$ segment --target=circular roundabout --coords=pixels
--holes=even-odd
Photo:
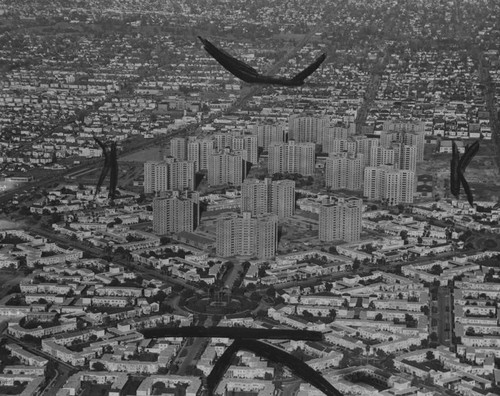
[[[194,296],[186,299],[182,307],[188,311],[195,313],[213,315],[225,315],[238,314],[253,310],[258,306],[257,302],[253,301],[242,295],[233,295],[229,292],[223,292],[216,295],[208,293],[202,296]]]

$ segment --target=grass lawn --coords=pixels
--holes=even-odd
[[[144,380],[141,378],[137,378],[129,377],[129,378],[123,389],[123,394],[126,395],[135,395],[138,388],[142,382]]]
[[[19,271],[0,271],[0,298],[3,298],[10,290],[12,286],[19,285],[19,282],[27,276],[23,272]]]
[[[17,386],[0,386],[0,395],[17,395],[23,392],[26,386],[24,385],[19,385]]]
[[[6,284],[11,285],[19,284],[20,280],[24,279],[26,277],[23,273],[11,271],[0,271],[0,284],[3,288]]]
[[[111,384],[99,384],[88,382],[82,382],[82,391],[79,396],[103,396],[108,395],[111,388]]]

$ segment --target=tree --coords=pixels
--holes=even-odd
[[[358,272],[357,271],[360,267],[360,260],[356,258],[355,259],[353,262],[353,266],[352,267],[354,272]]]
[[[391,357],[385,361],[385,365],[388,370],[390,372],[395,370],[394,359]]]
[[[167,392],[166,384],[160,381],[159,381],[155,383],[154,383],[151,389],[152,390],[152,394],[163,394]]]
[[[76,323],[77,327],[78,330],[82,330],[86,328],[87,324],[87,322],[80,318],[78,318]]]
[[[62,221],[62,215],[60,213],[54,212],[51,215],[51,222],[54,223],[58,223]]]
[[[120,282],[117,278],[113,278],[109,284],[109,286],[115,286],[115,287],[120,285]]]
[[[255,292],[253,292],[250,296],[250,298],[251,300],[256,302],[260,301],[262,297],[261,296],[259,293]]]
[[[374,320],[377,321],[382,321],[383,319],[383,315],[380,313],[379,313],[375,316]]]
[[[443,268],[438,264],[434,264],[436,265],[433,265],[429,272],[432,274],[437,275],[441,275],[442,271],[443,273]]]
[[[21,215],[26,216],[31,215],[30,210],[27,206],[23,205],[20,209],[19,212]]]
[[[164,301],[166,299],[167,295],[163,290],[159,290],[153,297],[153,301],[156,302],[160,303]]]
[[[181,292],[181,298],[185,300],[189,298],[193,297],[194,293],[194,291],[192,289],[188,288],[184,288]]]
[[[335,246],[330,246],[328,251],[329,251],[330,254],[338,254],[337,249]]]
[[[140,193],[138,198],[137,199],[137,203],[140,204],[144,202],[146,198],[145,194],[143,192],[141,193]]]
[[[98,362],[94,362],[92,366],[92,369],[96,371],[105,371],[106,369],[105,365],[103,363],[96,361]]]
[[[434,353],[431,351],[427,351],[426,354],[426,359],[429,360],[434,360],[435,358]]]
[[[274,298],[276,295],[276,291],[272,285],[271,287],[269,287],[266,291],[266,295],[272,298]]]
[[[264,266],[260,266],[258,270],[258,274],[259,278],[262,278],[267,276],[266,269],[266,267]]]
[[[332,308],[332,309],[329,310],[329,316],[332,320],[333,322],[336,318],[337,312],[336,310]]]
[[[417,321],[413,316],[409,314],[405,314],[405,320],[407,327],[416,327],[417,325]]]
[[[313,318],[313,314],[307,310],[304,310],[303,309],[302,314],[305,318],[309,320]]]
[[[350,361],[348,351],[344,351],[343,356],[339,363],[339,368],[344,368],[348,367],[350,362],[349,363],[349,359]]]
[[[362,297],[358,297],[356,303],[356,308],[362,308],[363,306],[363,299]]]
[[[46,380],[54,378],[57,373],[56,371],[57,365],[53,360],[49,360],[46,366],[45,367],[45,378]]]

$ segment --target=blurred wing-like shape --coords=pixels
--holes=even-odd
[[[323,337],[322,333],[318,331],[279,329],[258,329],[248,328],[216,327],[190,326],[188,327],[164,328],[165,327],[144,329],[139,331],[147,338],[176,337],[188,338],[193,337],[214,338],[251,339],[274,339],[287,340],[322,341]]]
[[[458,150],[456,143],[452,140],[452,158],[450,164],[450,189],[452,194],[458,199],[460,191],[460,185],[459,168],[460,158]]]
[[[307,67],[302,71],[292,78],[292,81],[302,81],[304,80],[317,70],[322,63],[323,63],[326,58],[326,54],[324,53],[318,57],[312,64]]]
[[[246,350],[251,352],[270,361],[276,362],[280,363],[289,368],[292,372],[318,389],[328,396],[342,396],[342,394],[319,373],[304,362],[283,350],[266,343],[260,341],[248,339],[238,339],[229,347],[217,361],[212,371],[207,378],[207,386],[209,394],[212,395],[230,364],[233,356],[240,350]]]
[[[106,176],[109,170],[110,164],[110,160],[108,152],[106,147],[104,143],[100,141],[97,137],[93,136],[95,142],[99,145],[102,150],[104,157],[104,164],[100,175],[97,183],[94,197],[98,194]]]
[[[118,171],[117,150],[117,146],[116,142],[111,143],[110,164],[110,182],[109,199],[114,200],[116,192],[116,190],[118,179]]]
[[[467,147],[464,153],[459,162],[459,166],[462,171],[465,171],[468,166],[477,153],[478,153],[480,145],[479,144],[479,140],[477,140],[471,145]]]
[[[459,172],[460,182],[461,182],[467,197],[468,203],[469,201],[470,206],[473,206],[473,195],[469,185],[464,176],[461,170],[459,170]]]
[[[205,50],[219,63],[227,70],[240,79],[246,82],[252,83],[253,82],[258,82],[259,78],[259,72],[250,66],[234,57],[225,51],[218,48],[209,41],[199,36],[198,37],[203,44]]]
[[[208,376],[206,380],[206,384],[209,395],[213,395],[218,385],[224,376],[231,363],[237,352],[241,349],[239,345],[239,340],[235,340],[224,352],[219,359],[217,359],[216,363]]]
[[[466,169],[479,150],[479,141],[477,140],[471,145],[466,147],[464,154],[460,159],[458,167],[459,179],[463,187],[470,205],[473,206],[473,195],[469,185],[465,178],[464,173]]]

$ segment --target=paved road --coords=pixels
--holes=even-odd
[[[179,367],[175,375],[188,375],[187,371],[190,366],[195,366],[201,355],[205,349],[211,339],[205,338],[197,337],[199,338],[192,338],[192,344],[190,345],[183,344],[183,347],[179,350],[178,357],[185,348],[188,351],[186,356],[183,358],[177,358],[175,362]],[[211,316],[208,316],[204,323],[198,323],[198,324],[206,327],[210,327],[215,324],[213,322]]]
[[[430,333],[436,333],[438,337],[438,342],[442,345],[451,346],[452,342],[452,337],[454,325],[453,318],[453,297],[449,288],[445,286],[439,286],[437,292],[437,300],[431,301],[430,308]]]
[[[300,387],[300,384],[304,381],[300,380],[299,380],[289,382],[287,381],[282,384],[283,391],[283,395],[289,396],[293,396],[296,395]]]
[[[72,248],[81,250],[89,255],[94,257],[101,258],[106,255],[103,250],[89,245],[78,240],[73,240],[66,236],[59,234],[57,234],[54,230],[40,227],[41,226],[31,226],[26,228],[26,231],[31,231],[44,237],[50,240],[58,242],[59,244],[68,246]]]
[[[193,343],[189,346],[187,346],[188,352],[180,365],[178,370],[177,375],[186,375],[188,367],[196,365],[197,361],[199,360],[198,356],[200,356],[205,348],[210,339],[198,337],[192,339]]]
[[[234,283],[239,276],[239,271],[243,270],[241,263],[236,262],[233,266],[229,272],[229,274],[225,277],[224,286],[228,288],[230,291],[233,287]]]
[[[36,180],[32,182],[24,183],[16,187],[9,190],[0,192],[0,207],[9,201],[17,194],[24,190],[28,190],[32,187],[46,187],[56,183],[62,182],[65,178],[76,172],[91,168],[92,167],[101,167],[103,163],[103,158],[93,159],[84,161],[83,163],[72,167],[64,171],[56,171],[48,173],[45,177]],[[167,136],[163,136],[152,139],[144,139],[141,141],[135,141],[131,144],[127,146],[119,153],[120,157],[129,154],[141,151],[146,148],[161,145],[173,138],[179,136],[184,136],[192,132],[198,124],[189,125],[184,128],[170,132]]]
[[[451,346],[452,337],[453,321],[452,315],[453,307],[453,298],[450,291],[449,287],[440,286],[438,289],[437,311],[438,317],[438,337],[439,341],[442,345]]]
[[[112,262],[123,265],[124,267],[134,271],[136,273],[146,277],[145,275],[150,277],[146,279],[159,279],[171,285],[179,285],[183,287],[199,293],[199,288],[188,284],[178,278],[174,278],[163,274],[159,271],[155,269],[145,268],[143,265],[128,261],[124,259],[113,257]],[[33,227],[33,226],[28,229],[34,231],[50,240],[53,240],[67,246],[81,250],[89,255],[89,256],[97,258],[102,258],[106,256],[104,250],[85,244],[80,241],[71,239],[59,234],[56,234],[51,230],[39,227]]]
[[[304,47],[315,34],[324,31],[326,24],[318,23],[311,31],[305,34],[300,41],[296,43],[293,47],[289,49],[287,53],[275,63],[268,68],[264,73],[268,75],[277,74],[282,67],[285,66],[289,59],[293,57],[302,47]],[[259,93],[263,89],[264,85],[260,84],[255,85],[248,85],[243,88],[239,98],[226,110],[226,113],[230,113],[239,108],[255,95]],[[328,15],[324,15],[325,19],[329,17]]]
[[[481,53],[479,57],[479,78],[481,83],[485,85],[485,97],[486,107],[489,112],[492,139],[495,145],[496,158],[495,158],[498,167],[500,171],[500,124],[497,111],[495,92],[496,92],[495,83],[491,77],[488,63],[485,59],[484,53]]]
[[[54,377],[44,390],[42,395],[52,396],[56,394],[59,389],[61,388],[68,378],[70,376],[78,371],[76,368],[71,365],[53,357],[53,356],[46,353],[42,351],[39,347],[35,347],[31,344],[22,341],[4,332],[4,336],[14,343],[19,345],[28,351],[34,354],[42,357],[51,361],[55,363],[56,367],[56,377]]]
[[[51,396],[56,395],[57,391],[61,389],[71,375],[78,370],[71,370],[63,368],[59,365],[56,369],[56,377],[54,377],[41,394],[43,396]]]
[[[7,295],[10,290],[13,286],[19,285],[20,281],[26,277],[23,273],[7,271],[4,270],[0,272],[0,276],[3,281],[4,277],[1,274],[1,272],[5,272],[6,277],[9,277],[9,279],[1,284],[0,287],[0,299]]]
[[[371,79],[367,86],[363,101],[357,112],[357,115],[355,120],[356,130],[356,134],[363,134],[362,127],[366,123],[368,112],[376,98],[377,93],[381,82],[381,78],[382,74],[386,67],[389,61],[391,56],[390,52],[388,48],[385,49],[384,57],[380,60],[371,77]]]

